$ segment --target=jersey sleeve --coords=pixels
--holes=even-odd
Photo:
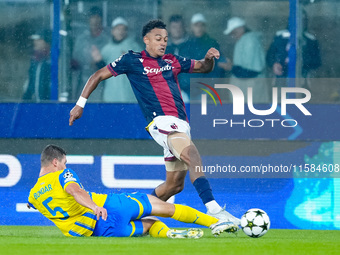
[[[31,208],[35,209],[37,208],[33,205],[32,201],[33,202],[31,198],[32,198],[31,191],[28,197],[27,202],[28,204]]]
[[[28,201],[28,205],[32,208],[36,210],[35,206],[31,203],[29,202]]]
[[[190,59],[176,55],[174,55],[181,67],[181,72],[186,73],[192,73],[195,64],[195,60],[191,59]]]
[[[75,172],[71,169],[67,168],[59,175],[59,181],[63,189],[65,190],[68,185],[72,183],[76,183],[77,184],[81,187],[83,186],[81,184],[79,178]]]
[[[120,57],[111,63],[107,65],[108,70],[110,71],[112,75],[116,77],[117,76],[121,74],[126,74],[128,71],[129,61],[129,57],[128,53],[121,55]]]

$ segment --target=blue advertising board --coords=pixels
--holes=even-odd
[[[65,103],[43,103],[39,104],[17,103],[0,103],[0,138],[68,138],[91,139],[150,139],[149,135],[144,129],[147,124],[140,109],[137,104],[87,104],[81,119],[77,120],[71,128],[68,124],[69,112],[75,104]],[[307,117],[297,108],[293,106],[287,107],[287,115],[282,115],[279,105],[275,112],[268,116],[253,115],[246,107],[244,115],[240,116],[232,115],[232,104],[215,105],[208,105],[208,115],[201,116],[201,104],[191,104],[186,107],[190,117],[192,135],[193,139],[222,139],[245,140],[263,139],[270,140],[309,140],[328,141],[340,140],[340,133],[337,129],[340,125],[340,118],[334,118],[340,114],[340,106],[335,104],[331,105],[322,104],[316,105],[310,104],[306,106],[312,115]],[[270,109],[270,104],[256,105],[256,109]],[[214,127],[214,119],[220,120]]]
[[[205,173],[210,181],[216,199],[221,205],[226,204],[226,210],[239,217],[250,208],[260,208],[266,211],[271,218],[272,228],[330,229],[340,229],[340,178],[317,178],[317,171],[312,171],[307,175],[302,175],[298,172],[292,172],[290,178],[281,178],[278,174],[276,178],[246,178],[234,178],[226,173],[213,174]],[[116,156],[68,155],[68,167],[76,171],[86,190],[100,193],[121,192],[132,192],[137,191],[149,193],[165,179],[165,170],[162,157],[156,156]],[[29,191],[36,182],[40,168],[39,155],[19,154],[17,155],[0,155],[0,195],[1,199],[0,210],[0,225],[52,225],[49,221],[32,209],[27,209],[26,204]],[[326,164],[334,166],[333,172],[337,171],[336,166],[340,161],[340,146],[338,142],[330,142],[324,143],[316,142],[295,151],[260,157],[228,156],[203,156],[204,165],[213,164],[221,160],[239,168],[243,165],[270,164],[287,164],[291,163],[299,165],[307,164],[312,165]],[[205,212],[205,208],[187,177],[184,190],[173,198],[172,202],[188,205]],[[175,227],[184,225],[168,218],[165,223]]]

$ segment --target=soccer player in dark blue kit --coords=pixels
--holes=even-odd
[[[203,172],[196,171],[194,167],[202,165],[201,158],[197,149],[191,140],[190,128],[177,77],[179,73],[208,73],[214,68],[214,59],[220,57],[219,51],[214,48],[210,48],[202,60],[193,60],[170,54],[165,54],[168,37],[166,26],[161,20],[153,20],[144,25],[142,34],[146,49],[141,52],[130,51],[105,67],[94,73],[87,82],[76,105],[70,112],[69,125],[73,125],[74,121],[82,116],[83,109],[89,96],[96,88],[100,82],[114,76],[126,74],[130,82],[140,107],[148,123],[147,130],[156,142],[164,148],[164,157],[166,169],[166,181],[155,189],[151,194],[165,201],[182,190],[187,172],[189,169],[190,179],[207,209],[207,214],[226,221],[232,222],[236,225],[240,225],[240,220],[223,209],[215,200],[210,185]]]

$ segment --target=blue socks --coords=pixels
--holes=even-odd
[[[151,196],[152,195],[158,198],[157,194],[155,192],[156,189],[155,189],[151,192]]]
[[[194,181],[193,184],[199,196],[204,204],[205,204],[211,201],[215,200],[213,194],[212,195],[212,190],[208,181],[205,176],[201,176]]]

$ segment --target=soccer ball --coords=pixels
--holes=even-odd
[[[270,227],[270,221],[269,217],[266,212],[262,211],[264,210],[253,208],[255,209],[249,209],[241,218],[241,226],[244,233],[249,236],[255,238],[260,237],[267,233]]]

